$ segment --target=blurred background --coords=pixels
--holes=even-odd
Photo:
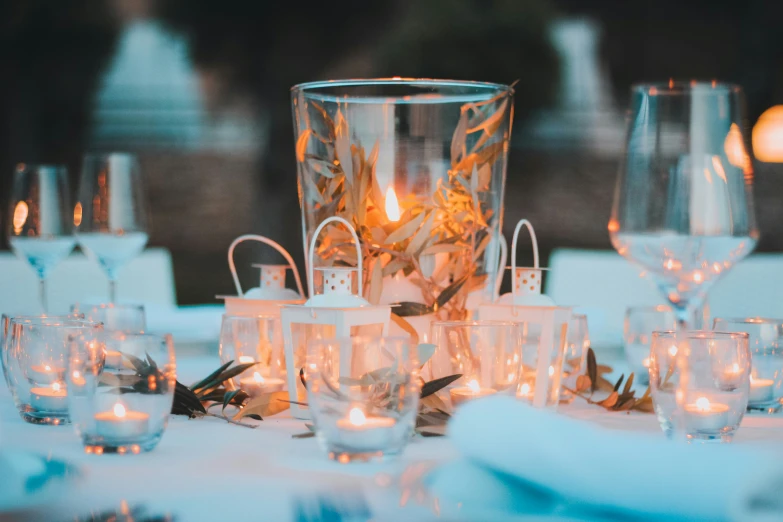
[[[641,2],[618,0],[349,0],[283,2],[190,0],[70,0],[66,2],[6,0],[0,4],[0,194],[4,210],[14,167],[18,162],[66,164],[75,189],[84,151],[129,151],[138,155],[147,191],[152,220],[150,244],[172,252],[178,303],[212,303],[216,294],[234,293],[225,250],[240,233],[261,233],[281,242],[299,260],[303,256],[289,93],[290,86],[305,81],[352,77],[407,76],[466,79],[511,83],[517,79],[514,132],[507,180],[505,234],[523,216],[534,222],[545,257],[554,247],[611,248],[606,229],[625,130],[624,113],[631,83],[675,79],[717,79],[741,84],[747,93],[749,128],[754,127],[755,164],[757,213],[761,237],[758,252],[783,249],[779,196],[783,191],[783,165],[775,163],[783,146],[783,120],[768,116],[766,126],[757,125],[760,115],[783,101],[783,35],[778,26],[783,16],[783,2],[706,0]],[[244,281],[254,280],[249,264],[272,254],[246,246],[237,251],[237,261]]]

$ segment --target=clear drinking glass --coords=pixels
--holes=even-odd
[[[650,376],[652,395],[656,413],[664,431],[670,437],[675,436],[690,441],[715,442],[730,442],[740,424],[748,403],[750,366],[750,354],[748,346],[748,334],[706,331],[654,332],[651,350]]]
[[[672,306],[681,328],[699,327],[700,316],[697,312],[712,284],[754,249],[758,238],[753,203],[752,189],[753,175],[741,87],[720,83],[670,83],[666,84],[639,85],[632,87],[632,100],[625,153],[620,166],[611,218],[608,227],[613,245],[620,254],[641,266],[653,275],[663,295]]]
[[[624,348],[626,360],[630,370],[635,376],[636,382],[646,385],[649,381],[650,349],[652,335],[653,331],[665,331],[674,330],[677,325],[676,318],[670,306],[652,306],[630,307],[626,309],[624,324]]]
[[[67,171],[63,166],[18,164],[15,170],[9,203],[7,230],[11,248],[18,257],[31,265],[38,275],[40,283],[39,290],[40,301],[43,311],[47,312],[46,278],[54,267],[70,254],[75,244],[73,233],[73,208],[70,203],[70,196]]]
[[[463,376],[444,389],[454,407],[466,402],[499,393],[501,394],[514,395],[519,378],[520,364],[522,358],[522,350],[520,330],[515,322],[491,321],[439,321],[432,324],[432,339],[437,348],[428,363],[431,377],[435,379],[458,374]]]
[[[103,323],[105,330],[115,330],[130,333],[143,333],[146,329],[146,320],[145,309],[143,305],[123,304],[108,303],[95,305],[85,304],[76,304],[71,306],[71,313],[82,313],[86,319],[91,321]]]
[[[377,267],[382,278],[371,278],[371,269],[364,273],[366,296],[376,295],[382,305],[403,301],[429,305],[440,295],[453,296],[438,307],[408,306],[407,317],[423,340],[429,333],[430,319],[467,319],[466,298],[471,291],[490,299],[497,271],[507,157],[513,111],[513,88],[504,85],[463,81],[398,79],[351,80],[305,83],[292,88],[299,188],[303,219],[305,257],[314,231],[326,217],[341,216],[354,226],[364,246],[364,267]],[[332,265],[336,259],[355,266],[355,254],[342,231],[333,231],[318,245],[319,264]],[[460,283],[444,295],[443,290],[455,283]]]
[[[176,381],[176,371],[173,341],[170,335],[132,334],[115,331],[98,331],[72,336],[67,370],[68,402],[72,421],[88,453],[108,453],[135,454],[153,449],[161,438],[166,427],[172,406]],[[123,364],[116,366],[107,365],[106,354],[111,352],[121,353]]]
[[[110,302],[116,302],[116,282],[119,270],[142,251],[147,243],[149,230],[145,196],[140,171],[135,156],[124,152],[84,156],[79,193],[79,198],[74,215],[78,242],[88,256],[97,261],[108,276],[110,287]]]
[[[279,318],[271,317],[250,317],[225,314],[222,319],[219,350],[221,363],[232,361],[236,364],[256,363],[257,364],[234,378],[234,384],[252,395],[284,390],[285,386],[286,371],[281,326]]]
[[[562,388],[560,394],[560,403],[570,404],[576,396],[567,389],[576,390],[576,379],[581,375],[586,374],[586,361],[587,353],[590,343],[587,316],[583,314],[573,314],[569,323],[567,337],[565,354],[563,362]]]
[[[307,359],[307,398],[318,439],[331,459],[341,462],[362,461],[396,455],[404,449],[413,434],[418,408],[420,389],[418,353],[415,346],[411,346],[408,337],[356,337],[340,339],[314,340],[309,343]]]
[[[712,329],[719,331],[734,332],[746,332],[749,336],[749,347],[751,355],[751,367],[748,410],[763,410],[768,413],[774,413],[780,410],[783,399],[783,320],[779,319],[755,318],[737,319],[727,318],[716,318]]]
[[[23,419],[28,422],[36,424],[63,424],[69,422],[65,376],[68,361],[69,339],[73,336],[102,329],[102,325],[88,321],[73,319],[61,319],[43,316],[41,317],[15,317],[10,320],[5,350],[5,358],[9,388],[15,403]]]

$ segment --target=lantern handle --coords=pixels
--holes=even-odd
[[[317,240],[322,229],[329,223],[334,221],[341,222],[348,230],[352,236],[356,248],[358,276],[358,291],[357,295],[363,295],[363,283],[362,278],[363,270],[362,261],[361,244],[353,226],[346,220],[337,216],[332,216],[322,221],[316,229],[311,240],[308,258],[309,259],[308,274],[308,288],[310,297],[314,295],[313,277],[314,263],[314,253]]]
[[[522,219],[517,224],[514,231],[512,239],[511,255],[512,269],[512,296],[515,297],[517,287],[516,280],[517,276],[516,265],[517,249],[518,235],[523,225],[527,226],[530,236],[533,248],[534,264],[534,268],[539,269],[539,255],[536,235],[532,224],[526,219]]]
[[[231,244],[228,251],[228,261],[234,283],[239,297],[243,297],[244,293],[241,287],[237,273],[233,255],[236,247],[241,243],[248,240],[252,240],[260,242],[270,246],[276,250],[285,258],[293,272],[298,290],[301,296],[305,295],[298,269],[291,255],[278,243],[270,239],[260,235],[251,234],[247,234],[237,237]]]
[[[508,254],[508,243],[502,233],[499,236],[500,250],[501,254],[500,257],[500,261],[498,269],[498,273],[495,282],[493,297],[493,303],[498,300],[505,270]]]

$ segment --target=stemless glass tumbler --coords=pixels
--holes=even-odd
[[[68,400],[72,421],[88,453],[138,453],[151,450],[157,445],[166,427],[172,406],[176,380],[174,347],[171,335],[131,334],[115,331],[86,332],[72,338],[67,374]],[[112,352],[121,353],[123,363],[117,367],[106,364],[106,354]]]
[[[567,337],[565,354],[563,362],[562,388],[560,394],[560,402],[569,404],[574,400],[575,396],[570,390],[576,390],[576,381],[579,376],[586,373],[586,361],[588,349],[590,346],[590,341],[587,316],[583,314],[573,314],[569,323]]]
[[[676,318],[671,308],[667,306],[653,306],[631,307],[626,309],[624,324],[624,336],[623,334],[625,358],[631,372],[635,374],[638,383],[647,384],[649,373],[652,332],[657,331],[668,331],[676,329]]]
[[[656,412],[664,432],[668,435],[694,442],[730,442],[740,424],[748,403],[750,366],[750,354],[748,346],[748,334],[705,331],[681,331],[677,332],[655,332],[653,336],[650,371],[651,388]]]
[[[146,317],[144,305],[106,303],[97,305],[83,304],[76,304],[71,307],[71,313],[83,313],[85,318],[91,321],[103,323],[105,330],[115,330],[130,333],[143,333],[146,329]]]
[[[103,329],[100,324],[82,320],[45,317],[18,317],[10,320],[3,360],[7,365],[6,373],[11,394],[23,419],[28,422],[38,424],[63,424],[69,422],[65,377],[68,361],[69,339],[74,336],[89,332],[95,332]]]
[[[222,319],[219,349],[220,361],[224,364],[232,361],[236,364],[255,364],[233,379],[235,385],[246,391],[251,396],[285,389],[286,370],[280,319],[273,317],[259,317],[241,316],[225,314]]]
[[[330,458],[339,462],[364,461],[398,454],[404,449],[413,434],[420,393],[419,365],[416,347],[410,345],[409,338],[383,337],[355,337],[339,339],[314,340],[309,343],[306,379],[308,401],[319,443],[326,449]]]
[[[455,407],[463,403],[499,393],[513,395],[518,382],[522,353],[520,330],[516,323],[500,321],[444,321],[432,323],[432,336],[436,349],[428,364],[433,379],[459,374],[463,376],[447,387],[448,396]]]
[[[780,410],[783,399],[783,320],[779,319],[753,318],[737,319],[717,318],[714,322],[714,330],[732,332],[743,332],[748,333],[751,356],[751,371],[748,409],[770,413],[774,413]]]
[[[752,187],[753,175],[742,91],[738,86],[715,82],[669,82],[664,84],[637,85],[632,88],[632,99],[625,153],[621,161],[611,217],[608,227],[613,245],[621,255],[640,265],[654,277],[663,296],[667,299],[683,329],[700,327],[701,317],[697,312],[712,284],[754,249],[758,236],[753,205]]]

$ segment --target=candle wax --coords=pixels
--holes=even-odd
[[[466,402],[495,394],[497,392],[493,389],[487,388],[474,388],[467,386],[462,387],[452,388],[450,391],[450,396],[453,406],[456,407]]]
[[[751,378],[750,382],[749,397],[749,403],[765,403],[773,400],[773,396],[774,380],[770,379],[755,379]]]
[[[149,415],[145,413],[126,410],[115,405],[114,411],[103,412],[95,414],[96,430],[97,434],[107,439],[126,439],[141,436],[146,434],[148,430]]]
[[[67,393],[65,389],[42,387],[33,387],[31,390],[31,406],[37,410],[41,411],[60,412],[67,410]]]
[[[356,451],[379,451],[386,448],[393,435],[393,429],[395,425],[395,420],[387,417],[365,417],[362,413],[356,420],[355,410],[351,410],[348,418],[338,419],[336,425],[341,446]]]
[[[283,390],[285,383],[284,379],[275,378],[271,377],[267,378],[261,378],[260,373],[258,377],[251,377],[240,379],[240,388],[245,391],[251,396],[256,396],[265,393],[270,393]]]
[[[722,431],[728,424],[728,416],[730,409],[728,405],[719,403],[711,403],[706,398],[701,397],[693,404],[686,404],[684,408],[685,410],[686,424],[691,431],[714,432]]]
[[[64,372],[64,368],[58,367],[52,364],[43,364],[39,365],[31,365],[29,371],[29,376],[33,381],[41,383],[52,383],[59,380]]]
[[[123,357],[121,352],[112,350],[107,350],[105,357],[105,366],[109,368],[120,369],[123,367]]]

